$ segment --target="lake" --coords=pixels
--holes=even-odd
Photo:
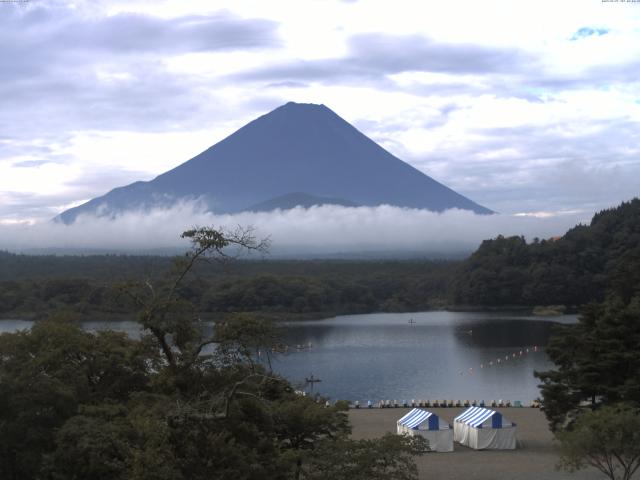
[[[286,353],[278,354],[272,362],[273,369],[310,393],[318,392],[333,399],[343,399],[365,401],[426,399],[483,400],[519,400],[527,403],[540,396],[533,370],[545,370],[554,367],[543,351],[554,323],[574,323],[578,317],[573,315],[545,318],[510,313],[430,311],[398,314],[372,314],[341,316],[324,320],[285,322],[281,323],[284,342],[289,347]],[[87,322],[83,325],[89,330],[112,328],[137,337],[139,331],[135,322]],[[14,320],[0,321],[0,332],[28,328],[32,322]],[[311,385],[305,385],[305,379],[312,376],[322,381]]]

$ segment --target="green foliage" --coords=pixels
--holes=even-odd
[[[620,405],[602,407],[594,411],[583,411],[571,428],[555,434],[561,445],[561,467],[570,471],[575,471],[591,465],[612,480],[629,480],[640,466],[640,410],[636,407]]]
[[[125,335],[112,332],[86,333],[77,324],[58,318],[38,323],[29,331],[0,335],[0,437],[4,439],[0,444],[0,478],[33,478],[41,468],[44,455],[53,449],[55,431],[77,412],[82,404],[124,401],[132,390],[144,391],[147,387],[147,367],[144,360],[145,345],[128,339]]]
[[[54,479],[65,480],[69,479],[126,480],[132,460],[133,447],[137,444],[137,433],[126,417],[127,411],[122,405],[107,405],[81,407],[77,415],[69,418],[55,435],[55,448],[43,470]]]
[[[636,198],[613,209],[602,211],[594,216],[589,226],[580,225],[570,230],[563,237],[546,240],[535,240],[527,245],[523,237],[498,237],[492,240],[485,240],[471,257],[460,265],[452,286],[451,299],[456,304],[479,305],[563,305],[576,306],[603,300],[608,289],[613,289],[627,301],[640,290],[640,207],[640,199]]]
[[[455,263],[417,260],[413,261],[279,261],[239,260],[215,265],[193,265],[193,275],[183,279],[178,288],[179,297],[196,307],[199,313],[220,317],[232,312],[259,312],[265,315],[279,316],[285,313],[299,318],[328,316],[339,313],[359,313],[377,311],[404,311],[425,309],[444,304],[448,294],[448,287]],[[171,269],[170,258],[146,257],[102,256],[83,257],[85,263],[77,263],[76,257],[32,257],[6,254],[0,257],[0,316],[12,318],[38,315],[57,309],[72,308],[84,318],[126,318],[136,307],[134,300],[111,286],[130,278],[146,278],[152,285],[162,280],[162,272]],[[182,257],[180,262],[183,266],[188,258]]]
[[[272,410],[275,431],[284,449],[293,449],[299,451],[312,449],[320,439],[344,436],[351,431],[345,414],[335,407],[324,408],[325,406],[308,397],[292,395],[273,405]]]
[[[342,439],[338,441],[328,441],[322,442],[313,454],[305,468],[304,478],[310,480],[321,480],[325,479],[340,480],[416,480],[418,476],[417,468],[413,460],[413,456],[425,454],[428,449],[428,442],[422,437],[418,436],[414,437],[386,434],[382,438],[374,440],[354,440]]]
[[[259,250],[264,246],[245,231],[225,233],[202,227],[184,234],[192,241],[192,250],[177,262],[171,274],[141,282],[127,282],[120,287],[120,293],[137,306],[143,333],[139,341],[111,331],[92,333],[82,330],[73,318],[54,316],[35,324],[32,330],[0,335],[0,465],[0,478],[12,480],[67,479],[195,480],[216,479],[251,480],[300,478],[308,471],[307,462],[323,462],[319,452],[334,452],[336,461],[353,470],[359,461],[373,479],[385,472],[395,478],[413,478],[415,445],[392,439],[351,443],[346,439],[350,431],[343,403],[330,408],[305,396],[297,396],[285,380],[272,373],[269,366],[256,361],[256,350],[268,351],[279,341],[272,323],[239,313],[219,322],[211,333],[200,322],[197,308],[187,296],[200,288],[186,288],[186,279],[202,259],[227,260],[233,247]],[[48,294],[51,299],[66,295],[77,301],[83,298],[82,282],[52,282]],[[349,450],[348,457],[330,447],[335,441]],[[373,460],[381,456],[384,464]]]
[[[219,317],[231,312],[259,312],[264,315],[294,315],[298,318],[379,311],[417,311],[451,304],[496,306],[517,305],[566,305],[571,307],[604,300],[608,289],[613,289],[626,301],[640,292],[640,199],[635,199],[616,208],[597,213],[589,226],[579,225],[559,237],[527,243],[523,237],[503,237],[487,240],[465,262],[416,260],[398,261],[339,261],[247,260],[230,263],[222,261],[218,267],[192,265],[192,277],[182,279],[178,287],[180,297],[202,313]],[[123,318],[136,308],[134,300],[113,290],[110,285],[133,278],[146,278],[151,284],[163,279],[173,262],[170,257],[103,255],[80,256],[26,256],[0,252],[0,317],[36,316],[48,311],[71,307],[85,318],[100,316]],[[222,232],[205,228],[196,228],[184,233],[184,238],[193,242],[196,251],[203,249],[218,260],[227,260],[234,255],[251,233],[246,231]],[[191,261],[186,255],[177,266],[183,267]],[[263,253],[267,245],[263,243],[253,247]]]
[[[542,380],[541,391],[543,398],[543,408],[551,424],[552,429],[557,429],[566,423],[570,414],[583,402],[587,401],[594,405],[601,403],[610,404],[622,401],[640,405],[640,352],[637,347],[640,343],[640,296],[635,297],[626,303],[620,297],[612,296],[602,304],[589,306],[585,309],[577,324],[559,327],[551,339],[546,351],[558,369],[546,372],[537,372],[536,376]]]

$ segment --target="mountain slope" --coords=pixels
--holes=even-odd
[[[372,206],[383,204],[440,211],[450,208],[459,208],[485,214],[492,212],[441,184],[392,155],[323,105],[299,104],[290,102],[251,122],[220,142],[188,161],[148,182],[138,182],[113,190],[78,207],[63,212],[58,218],[66,223],[72,223],[79,214],[113,215],[125,210],[169,206],[181,199],[200,199],[214,212],[229,213],[243,211],[268,200],[295,192],[315,197],[340,199],[354,204]]]
[[[267,212],[279,209],[284,210],[298,207],[310,208],[308,207],[323,205],[334,205],[350,207],[359,206],[353,202],[344,199],[320,197],[298,192],[294,192],[276,197],[251,206],[246,209],[247,211],[260,212]]]

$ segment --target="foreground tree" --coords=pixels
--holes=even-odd
[[[551,339],[546,350],[558,369],[545,372],[536,372],[536,376],[542,380],[541,391],[543,398],[542,407],[561,446],[561,467],[572,471],[591,466],[599,470],[612,480],[621,479],[628,480],[640,466],[640,350],[640,296],[625,295],[634,288],[626,289],[624,294],[615,290],[602,304],[587,306],[577,324],[560,327]]]
[[[48,455],[43,470],[50,478],[62,480],[74,478],[124,480],[128,478],[129,468],[133,460],[133,451],[130,447],[139,443],[137,437],[137,432],[127,417],[127,409],[121,405],[82,406],[77,414],[64,423],[55,436],[56,449]],[[81,463],[76,459],[82,459]]]
[[[426,453],[428,449],[428,443],[423,437],[417,436],[413,437],[396,435],[387,433],[382,438],[373,440],[355,440],[341,439],[337,441],[324,441],[311,457],[306,467],[304,478],[310,480],[321,480],[325,479],[340,480],[416,480],[418,476],[418,469],[412,457]]]
[[[232,316],[205,329],[194,306],[182,296],[183,281],[199,262],[210,259],[223,262],[233,256],[228,248],[263,251],[266,244],[256,241],[250,232],[240,230],[229,234],[208,228],[199,228],[183,233],[193,244],[188,254],[176,262],[174,271],[159,283],[145,282],[129,284],[120,289],[139,305],[140,341],[112,332],[89,333],[82,330],[79,324],[61,318],[36,324],[30,331],[0,335],[0,478],[27,480],[45,479],[140,480],[208,480],[212,478],[240,480],[316,478],[311,465],[322,461],[322,454],[332,455],[325,463],[353,470],[361,463],[371,472],[384,472],[406,479],[416,470],[410,455],[420,453],[412,444],[392,443],[387,439],[350,444],[347,439],[350,429],[342,406],[327,407],[309,398],[297,395],[287,381],[272,373],[269,363],[257,361],[257,352],[270,350],[278,340],[271,324],[245,316]],[[385,459],[382,466],[365,463],[379,457]],[[333,444],[345,446],[352,454],[346,456]]]
[[[605,406],[595,411],[584,411],[570,428],[556,434],[561,446],[561,467],[570,471],[576,471],[591,465],[612,480],[630,480],[635,472],[640,468],[640,411],[637,407],[622,406]]]
[[[581,406],[587,403],[593,408],[601,404],[612,404],[624,402],[640,405],[640,326],[640,296],[633,297],[626,302],[617,295],[611,295],[603,304],[586,307],[577,324],[560,327],[552,337],[546,350],[558,369],[534,374],[542,380],[541,391],[543,398],[542,407],[553,431],[568,424]]]
[[[80,406],[106,402],[118,403],[126,400],[131,391],[147,391],[149,378],[146,360],[154,358],[154,352],[148,349],[146,344],[128,339],[125,334],[108,331],[94,334],[83,331],[72,319],[62,316],[39,322],[29,331],[0,335],[0,446],[0,478],[16,479],[37,478],[46,454],[55,448],[55,432],[77,413]]]

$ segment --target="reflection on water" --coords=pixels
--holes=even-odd
[[[331,397],[362,401],[428,399],[520,400],[528,402],[539,396],[533,370],[544,370],[552,367],[542,347],[547,343],[554,322],[571,323],[577,321],[575,316],[554,317],[552,321],[533,317],[499,313],[422,312],[407,314],[379,314],[346,316],[315,322],[288,322],[284,331],[288,345],[312,345],[311,349],[298,351],[291,349],[289,354],[280,356],[274,363],[274,369],[304,387],[304,379],[312,374],[323,381],[313,389]]]
[[[313,385],[314,391],[333,398],[365,401],[426,399],[485,400],[504,399],[528,402],[539,396],[533,370],[544,370],[552,367],[544,351],[552,327],[556,322],[571,323],[577,321],[575,316],[554,317],[549,320],[536,317],[499,313],[473,312],[420,312],[407,314],[378,314],[343,316],[319,321],[289,322],[281,324],[285,343],[291,346],[286,354],[279,354],[273,361],[273,369],[304,389],[304,380],[312,375],[322,381]],[[126,332],[133,337],[139,337],[140,331],[136,322],[85,322],[85,328],[92,331],[108,328]],[[7,320],[0,322],[0,332],[29,328],[32,322]]]
[[[515,324],[513,319],[496,319],[482,322],[476,322],[456,328],[455,335],[457,340],[466,345],[479,348],[518,347],[530,345],[546,345],[549,337],[552,324],[548,321],[536,320],[519,321]]]

